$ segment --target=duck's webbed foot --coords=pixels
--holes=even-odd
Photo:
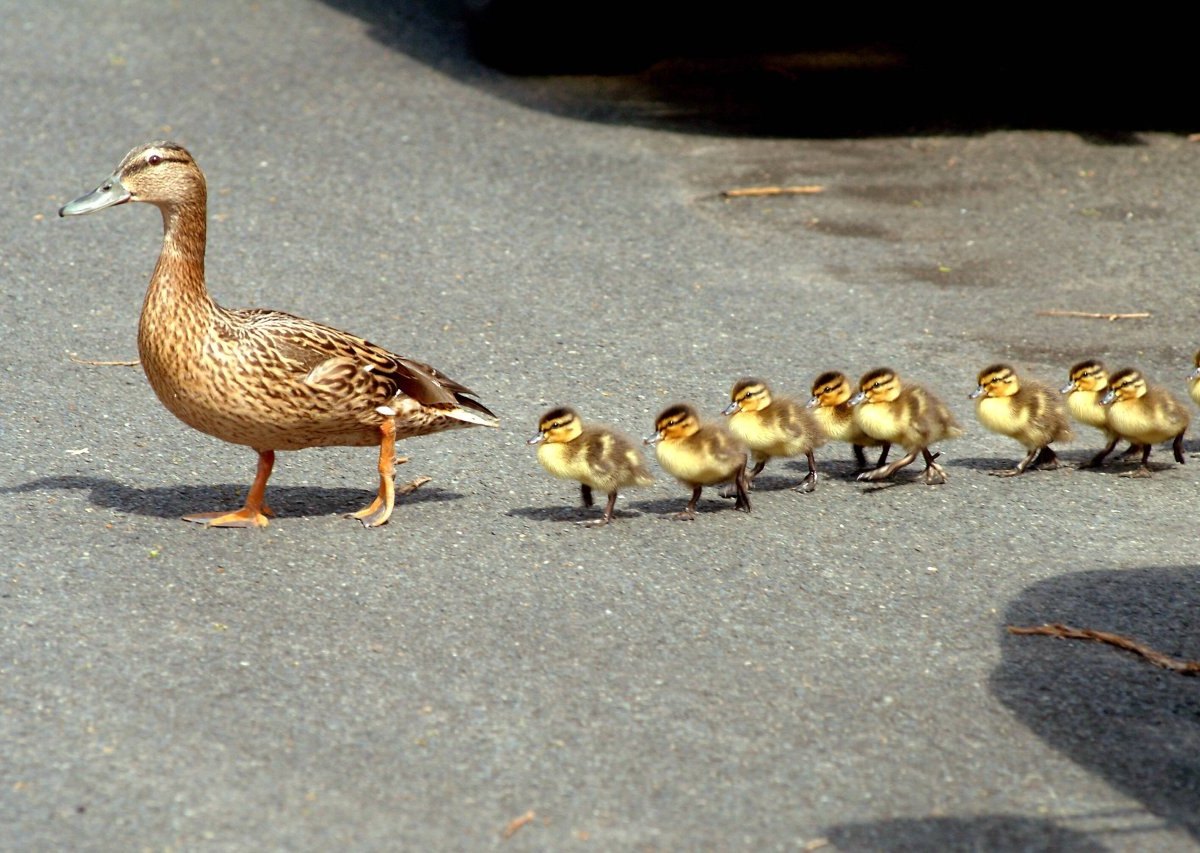
[[[268,527],[268,517],[274,517],[275,513],[264,502],[266,484],[272,471],[274,462],[274,450],[260,451],[255,479],[251,486],[244,507],[235,511],[222,511],[195,513],[183,516],[183,520],[203,524],[210,527]]]

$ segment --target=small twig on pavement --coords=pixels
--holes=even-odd
[[[1041,635],[1072,639],[1081,639],[1104,643],[1133,652],[1143,657],[1155,665],[1185,675],[1200,675],[1200,661],[1189,660],[1172,657],[1125,636],[1097,630],[1075,628],[1059,623],[1049,623],[1039,626],[1030,626],[1026,627],[1008,626],[1007,630],[1014,635]]]

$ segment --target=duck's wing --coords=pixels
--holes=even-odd
[[[497,425],[496,416],[476,399],[473,391],[429,365],[400,356],[353,334],[280,311],[253,309],[236,312],[239,330],[244,337],[243,343],[290,361],[307,386],[340,396],[368,395],[374,405],[386,405],[400,393],[423,405],[444,410],[451,415],[457,410],[484,416],[479,419],[468,417],[464,419],[490,426]]]

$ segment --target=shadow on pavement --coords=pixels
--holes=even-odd
[[[1010,634],[1004,629],[999,641],[1003,659],[991,677],[991,690],[1019,719],[1047,743],[1200,841],[1200,681],[1155,667],[1135,654],[1095,642]],[[1125,635],[1174,657],[1200,660],[1200,566],[1177,566],[1081,572],[1044,581],[1027,588],[1004,612],[1005,625],[1024,626],[1055,622]]]
[[[189,513],[238,508],[245,499],[248,484],[134,488],[110,479],[73,475],[41,478],[15,487],[0,488],[0,494],[37,493],[59,490],[87,490],[92,504],[131,514],[167,518],[178,518]],[[311,516],[349,513],[361,509],[374,498],[376,492],[363,489],[284,486],[268,486],[267,503],[280,516]],[[427,485],[410,494],[398,497],[396,503],[398,508],[407,504],[461,499],[462,495]]]
[[[875,851],[894,853],[938,851],[1055,851],[1059,853],[1100,853],[1107,849],[1089,834],[1066,828],[1047,820],[1005,815],[988,815],[970,818],[933,817],[906,819],[902,818],[836,826],[828,829],[826,835],[836,849],[864,853]]]
[[[1138,144],[1137,132],[1153,131],[1187,133],[1196,129],[1188,98],[1149,96],[1190,77],[1190,46],[1172,29],[1102,16],[1041,17],[1034,27],[1023,15],[1002,13],[982,23],[955,22],[930,9],[926,20],[908,6],[890,16],[880,11],[822,12],[811,5],[750,2],[706,13],[703,6],[661,0],[577,6],[537,0],[325,0],[330,6],[362,20],[375,40],[453,77],[530,108],[579,119],[700,133],[776,137],[833,138],[936,134],[965,135],[1004,129],[1070,130],[1097,144]],[[463,5],[506,12],[508,17],[463,13]],[[499,67],[524,73],[506,75],[479,62],[480,54]]]

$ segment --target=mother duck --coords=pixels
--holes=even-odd
[[[258,453],[257,473],[242,509],[187,515],[185,520],[223,527],[264,527],[273,513],[263,499],[277,451],[320,446],[379,446],[379,487],[375,500],[354,515],[368,528],[386,524],[394,508],[394,472],[396,439],[474,425],[498,427],[497,417],[474,398],[474,393],[430,366],[393,353],[346,332],[276,310],[223,308],[210,297],[205,283],[206,185],[204,175],[187,150],[173,142],[154,142],[134,148],[101,186],[60,208],[60,216],[84,214],[133,201],[158,206],[165,226],[162,248],[146,294],[139,325],[138,344],[141,363],[155,393],[168,410],[191,427],[231,443],[248,446]]]

